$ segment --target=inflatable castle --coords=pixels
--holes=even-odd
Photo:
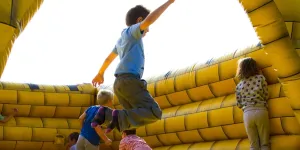
[[[236,106],[235,89],[237,82],[235,74],[238,59],[249,56],[254,58],[257,62],[267,80],[270,94],[269,103],[269,116],[271,128],[271,150],[300,150],[300,17],[300,0],[239,0],[247,13],[260,40],[259,44],[241,50],[237,50],[222,57],[210,60],[203,64],[198,64],[164,74],[158,77],[149,78],[147,88],[163,110],[163,118],[155,123],[138,128],[138,134],[155,150],[249,150],[249,143],[243,122],[243,112]],[[5,124],[0,124],[0,150],[63,150],[69,134],[75,131],[80,132],[80,127],[78,120],[79,115],[88,107],[95,104],[96,89],[91,84],[69,85],[58,86],[34,84],[0,82],[0,114],[7,115],[13,107],[18,109],[19,113]],[[4,69],[14,41],[25,28],[27,24],[43,2],[43,0],[0,0],[0,78]],[[112,147],[101,144],[100,149],[117,150],[121,135],[118,131],[114,131],[108,135],[113,141]],[[112,107],[120,110],[121,106],[115,97]]]

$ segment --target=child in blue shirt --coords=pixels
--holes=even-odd
[[[160,16],[175,0],[169,0],[151,13],[145,7],[138,5],[132,8],[127,12],[126,19],[126,24],[128,27],[122,31],[121,36],[111,52],[104,62],[98,73],[95,77],[92,82],[95,87],[105,82],[103,76],[106,69],[117,56],[121,59],[115,72],[114,92],[124,109],[120,110],[113,110],[112,115],[113,118],[106,131],[107,133],[116,128],[120,131],[131,129],[155,122],[161,118],[162,112],[159,106],[147,90],[147,82],[142,79],[144,68],[144,48],[142,39],[148,31],[149,26],[155,22]],[[106,108],[100,108],[100,118],[102,118],[100,124],[103,122],[103,116]]]
[[[100,125],[91,125],[95,116],[100,108],[105,107],[102,105],[104,105],[108,106],[112,104],[113,97],[113,93],[110,91],[106,90],[102,90],[98,92],[97,98],[97,102],[99,105],[92,106],[87,109],[79,118],[80,123],[82,128],[81,127],[81,132],[78,138],[76,145],[76,150],[98,150],[98,147],[100,143],[100,136],[103,141],[104,141],[106,145],[110,145],[112,141],[105,135]],[[111,119],[111,113],[112,113],[111,109],[104,109],[107,111],[105,113],[110,114],[104,117],[108,121],[112,120]]]

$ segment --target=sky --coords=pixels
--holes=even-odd
[[[126,28],[125,21],[126,12],[132,7],[139,4],[143,5],[152,11],[165,2],[165,0],[111,0],[107,1],[91,0],[44,0],[44,2],[22,33],[15,42],[1,80],[11,82],[43,84],[57,85],[70,84],[90,83],[100,68],[104,60],[111,51],[120,36],[122,30]],[[234,51],[239,48],[258,43],[258,39],[246,14],[237,0],[217,0],[211,1],[187,0],[176,0],[154,24],[150,26],[150,31],[144,39],[145,57],[145,70],[143,78],[146,78],[167,73],[168,71],[186,67],[196,63],[201,63],[213,57],[218,57]],[[117,57],[106,71],[104,77],[105,79],[104,84],[112,84],[114,80],[114,72],[119,61]]]

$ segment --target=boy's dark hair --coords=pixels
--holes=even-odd
[[[149,15],[150,11],[143,6],[142,5],[138,5],[134,7],[129,10],[126,15],[126,25],[129,26],[133,25],[137,23],[137,19],[140,17],[142,17],[144,19]]]
[[[70,140],[74,140],[77,141],[78,140],[79,134],[78,132],[74,132],[70,134],[69,137]]]
[[[240,79],[245,79],[255,75],[259,74],[259,70],[257,66],[256,62],[253,58],[249,57],[245,57],[247,58],[243,58],[239,60],[238,64],[237,73],[237,77]]]
[[[136,135],[136,129],[131,129],[133,130],[124,130],[123,132],[127,135]]]

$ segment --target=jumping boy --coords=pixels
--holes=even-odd
[[[80,123],[82,128],[81,127],[81,132],[78,138],[76,145],[76,150],[98,150],[98,147],[100,143],[100,138],[104,141],[106,145],[110,145],[112,141],[105,135],[100,125],[94,125],[96,126],[91,125],[94,120],[94,118],[97,113],[99,109],[99,108],[104,107],[104,105],[108,106],[112,104],[113,97],[113,93],[111,91],[107,90],[100,90],[97,95],[97,102],[99,105],[92,106],[87,109],[79,118]],[[108,112],[104,112],[109,115],[105,116],[105,120],[109,121],[111,120],[111,116],[112,110],[110,109],[104,109]]]
[[[155,22],[159,17],[175,0],[169,0],[151,13],[145,7],[138,5],[132,8],[127,12],[126,19],[126,25],[129,27],[122,31],[121,36],[111,52],[104,62],[98,73],[95,77],[92,82],[95,87],[105,82],[103,76],[105,71],[114,59],[118,56],[120,57],[120,62],[115,72],[114,92],[119,100],[124,109],[122,110],[113,110],[112,115],[113,119],[108,126],[107,133],[114,129],[115,127],[122,132],[122,131],[134,128],[155,122],[161,119],[162,112],[159,106],[147,90],[147,83],[142,78],[144,70],[144,51],[142,37],[144,37],[148,31],[149,26]],[[99,112],[104,113],[106,108],[101,108]]]

